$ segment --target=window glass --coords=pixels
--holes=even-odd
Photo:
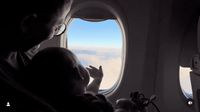
[[[187,97],[185,98],[191,99],[189,98],[193,98],[192,92],[192,88],[191,84],[190,75],[191,69],[188,67],[184,67],[180,66],[179,71],[180,83],[183,94]]]
[[[121,73],[122,62],[122,58],[123,40],[122,32],[118,23],[116,20],[107,20],[99,22],[93,22],[87,21],[80,19],[74,18],[70,23],[68,26],[67,31],[67,44],[68,48],[74,52],[77,56],[82,64],[86,67],[90,65],[94,66],[98,68],[101,64],[104,74],[104,76],[101,84],[100,89],[108,89],[112,87],[117,81]],[[92,78],[90,81],[91,82]]]

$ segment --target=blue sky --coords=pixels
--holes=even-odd
[[[93,46],[106,48],[108,47],[111,48],[121,48],[122,44],[122,37],[121,30],[118,24],[115,20],[108,20],[100,22],[90,22],[79,19],[73,19],[71,23],[69,24],[67,32],[68,40],[68,45],[71,46],[80,46],[95,47]]]

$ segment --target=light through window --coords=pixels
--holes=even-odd
[[[91,22],[80,19],[78,19],[74,18],[68,26],[67,33],[67,44],[68,48],[74,52],[77,56],[83,65],[86,67],[90,65],[94,66],[98,68],[101,64],[104,74],[104,76],[101,84],[100,89],[108,89],[112,87],[117,81],[119,77],[121,72],[122,62],[122,55],[123,39],[122,32],[119,25],[116,20],[107,20],[99,22]]]
[[[179,78],[182,91],[186,98],[191,99],[189,98],[193,98],[192,92],[192,88],[191,84],[190,75],[191,69],[188,67],[181,67],[180,65],[179,72]]]

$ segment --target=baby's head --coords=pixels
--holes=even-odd
[[[45,99],[49,99],[53,97],[58,97],[74,95],[81,94],[85,92],[85,88],[86,86],[87,85],[83,84],[85,77],[90,77],[86,75],[83,76],[82,74],[85,73],[84,68],[80,68],[82,67],[79,62],[76,56],[70,51],[64,48],[54,47],[50,47],[52,48],[47,48],[37,53],[33,58],[30,64],[28,65],[25,73],[23,79],[25,87],[40,97],[44,98]]]

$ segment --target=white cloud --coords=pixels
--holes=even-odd
[[[71,48],[71,49],[77,56],[80,61],[84,63],[83,64],[87,66],[92,65],[98,68],[101,65],[103,69],[104,75],[103,80],[101,84],[101,89],[107,89],[113,86],[116,81],[118,80],[121,70],[121,66],[122,62],[121,57],[121,50],[116,48],[107,48],[109,49],[103,48],[93,48],[91,49],[87,48],[83,48],[79,47],[81,48]]]

